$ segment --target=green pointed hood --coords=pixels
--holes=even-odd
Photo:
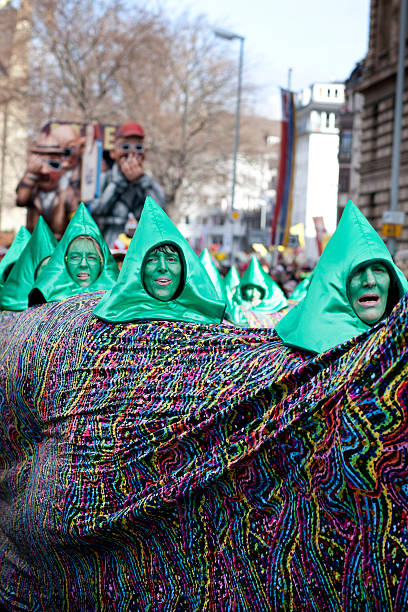
[[[221,323],[226,305],[219,297],[205,269],[189,244],[162,209],[152,198],[148,197],[145,202],[142,214],[138,226],[130,244],[115,287],[105,295],[95,309],[94,314],[101,319],[112,322],[125,322],[137,320],[167,320],[211,324]],[[184,270],[183,285],[176,298],[167,302],[163,302],[154,298],[145,290],[142,279],[144,258],[149,250],[164,243],[174,244],[180,251]]]
[[[306,297],[297,305],[279,322],[275,329],[285,344],[318,353],[323,352],[371,328],[359,319],[352,308],[348,295],[348,284],[351,274],[356,267],[364,263],[379,261],[387,266],[391,279],[389,295],[393,287],[396,302],[408,290],[408,284],[402,272],[394,263],[384,242],[356,206],[350,200],[345,208],[338,226],[323,252],[314,270],[313,275]]]
[[[244,287],[249,284],[258,286],[263,290],[264,296],[261,302],[257,307],[250,304],[243,299],[243,304],[247,306],[250,310],[268,313],[276,312],[284,308],[288,305],[287,299],[279,286],[263,269],[256,256],[252,256],[251,260],[240,281],[240,286],[241,292]]]
[[[43,217],[39,217],[32,235],[7,279],[5,284],[0,292],[0,308],[4,310],[15,311],[21,311],[28,308],[28,296],[35,282],[35,274],[38,267],[45,258],[52,256],[57,244],[57,241]]]
[[[234,294],[234,290],[240,286],[240,282],[241,280],[237,269],[235,265],[232,265],[229,269],[224,279],[224,283],[228,294],[232,297]]]
[[[200,254],[199,259],[206,270],[217,292],[218,296],[224,303],[227,299],[227,294],[224,282],[217,268],[214,263],[210,254],[206,247]]]
[[[44,271],[39,276],[34,285],[29,297],[29,305],[47,302],[61,301],[74,295],[78,295],[90,292],[108,290],[113,286],[118,276],[119,271],[116,263],[99,229],[86,209],[85,205],[81,203],[71,220]],[[95,239],[101,248],[104,261],[101,273],[94,283],[88,287],[79,286],[70,276],[65,263],[66,254],[69,246],[74,239],[82,235],[90,236]]]
[[[15,263],[24,249],[29,240],[31,236],[30,232],[24,227],[20,227],[20,228],[15,237],[7,252],[1,260],[0,263],[0,287],[4,285],[5,281],[4,276],[9,266]]]
[[[239,286],[240,286],[240,277],[237,269],[235,265],[232,265],[225,276],[224,281],[228,303],[226,314],[226,318],[236,325],[241,325],[242,321],[241,310],[238,305],[242,302]]]

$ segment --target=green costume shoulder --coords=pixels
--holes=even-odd
[[[300,282],[298,284],[295,288],[293,292],[291,293],[290,298],[291,300],[300,301],[306,296],[311,280],[311,279],[310,275],[309,277],[305,278]]]
[[[0,308],[4,310],[15,311],[21,311],[28,308],[28,296],[35,282],[36,271],[43,260],[52,255],[58,242],[43,218],[39,217],[32,235],[7,279],[5,284],[0,293]]]
[[[117,265],[99,229],[86,209],[85,205],[81,203],[71,220],[44,271],[39,276],[34,285],[29,297],[29,305],[47,302],[61,301],[72,296],[97,291],[105,291],[110,289],[115,283],[119,273]],[[66,266],[66,256],[69,246],[74,239],[81,235],[90,236],[99,244],[103,257],[103,264],[100,274],[94,283],[87,287],[80,286],[71,277]]]
[[[275,329],[285,344],[317,353],[323,352],[348,340],[368,330],[370,326],[361,321],[355,313],[349,300],[348,287],[350,276],[355,268],[362,264],[378,261],[384,263],[389,271],[392,285],[395,289],[398,299],[408,290],[408,284],[403,274],[395,264],[384,242],[356,206],[350,200],[346,206],[338,226],[323,252],[316,266],[305,298],[288,313],[278,324]]]
[[[0,287],[4,285],[5,281],[4,277],[9,267],[13,265],[18,259],[20,255],[24,249],[29,240],[31,236],[30,232],[24,227],[20,227],[20,228],[15,237],[7,252],[0,262]]]
[[[263,297],[259,305],[254,306],[247,302],[243,298],[243,304],[251,310],[267,313],[273,313],[287,307],[288,303],[283,291],[279,286],[263,269],[256,256],[252,256],[249,264],[240,280],[241,296],[242,290],[246,285],[254,285],[262,289]]]
[[[138,226],[130,244],[115,287],[105,295],[95,309],[94,314],[101,319],[110,322],[125,322],[139,320],[164,320],[211,324],[218,324],[222,320],[226,304],[219,297],[205,269],[189,244],[162,209],[152,198],[148,197],[145,202],[142,214]],[[177,247],[180,253],[183,267],[182,287],[175,299],[165,302],[156,299],[147,292],[143,283],[143,262],[148,251],[165,243],[170,243]]]

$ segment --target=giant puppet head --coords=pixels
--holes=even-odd
[[[59,125],[51,131],[51,135],[57,139],[60,146],[62,148],[63,164],[64,169],[67,170],[74,168],[78,163],[84,144],[84,140],[72,126],[67,124],[68,125]]]
[[[39,190],[47,192],[57,188],[59,180],[64,171],[63,164],[63,151],[59,144],[58,140],[54,136],[46,134],[42,132],[37,141],[31,148],[31,155],[29,159],[27,168],[29,172],[37,176],[37,185]]]

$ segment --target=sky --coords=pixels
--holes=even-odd
[[[244,36],[244,79],[249,78],[261,86],[258,96],[258,111],[271,118],[279,118],[279,87],[286,87],[288,82],[288,70],[292,68],[291,85],[295,92],[318,81],[346,80],[357,62],[366,55],[368,44],[369,14],[370,0],[166,0],[162,3],[174,13],[189,9],[191,15],[205,14],[214,25]],[[224,44],[236,46],[238,71],[239,42],[235,40]]]

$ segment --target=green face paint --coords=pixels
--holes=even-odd
[[[263,294],[261,289],[255,285],[251,284],[246,284],[242,289],[242,294],[244,299],[254,305],[258,305],[262,300]]]
[[[174,296],[179,286],[182,272],[182,264],[178,253],[171,251],[160,251],[153,248],[146,256],[144,262],[143,283],[148,293],[153,297],[161,301],[170,301]]]
[[[95,245],[94,241],[83,237],[77,237],[69,246],[66,257],[66,263],[67,269],[72,279],[79,285],[83,287],[87,287],[93,284],[100,274],[102,266],[101,258]]]
[[[372,263],[365,266],[363,265],[354,270],[351,276],[349,286],[350,300],[354,311],[359,318],[368,325],[373,325],[379,321],[383,316],[386,309],[390,280],[390,276],[386,266],[381,263]]]

